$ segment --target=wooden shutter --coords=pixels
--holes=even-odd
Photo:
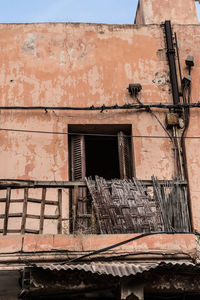
[[[73,191],[72,195],[73,219],[73,233],[87,233],[89,225],[88,226],[89,219],[84,217],[88,214],[87,208],[87,200],[86,202],[87,196],[87,189],[83,187],[84,188],[80,187]],[[81,136],[72,136],[71,141],[71,168],[72,180],[74,181],[78,181],[85,180],[86,175],[86,171],[85,148],[85,140],[84,136],[79,135]]]
[[[131,169],[132,162],[131,164],[132,159],[131,157],[130,140],[131,138],[126,136],[121,130],[118,134],[118,149],[119,159],[120,177],[122,179],[131,178],[132,176],[132,167]]]
[[[85,152],[85,141],[84,136],[80,136],[82,135],[78,136],[72,136],[71,141],[71,163],[72,175],[72,179],[73,181],[80,180],[84,180],[86,175],[86,171]]]

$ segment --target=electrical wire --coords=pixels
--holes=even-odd
[[[165,232],[160,231],[156,232],[149,232],[143,233],[137,236],[135,236],[129,239],[123,241],[101,249],[93,251],[89,253],[83,255],[79,257],[66,261],[64,261],[60,263],[61,265],[64,264],[73,262],[91,256],[107,251],[123,245],[128,243],[145,237],[154,235],[169,234],[193,234],[192,232]],[[199,235],[200,234],[196,233],[194,234],[199,236]]]
[[[169,137],[172,142],[173,140],[173,139],[169,132],[168,132],[160,120],[155,113],[151,110],[150,111],[151,113],[156,119],[163,129],[165,131]]]
[[[112,106],[107,106],[103,104],[102,106],[96,106],[96,107],[93,105],[89,107],[64,107],[58,106],[60,107],[48,106],[0,106],[0,110],[45,110],[45,112],[48,112],[48,110],[65,110],[86,111],[98,111],[102,112],[105,110],[111,110],[132,109],[146,109],[150,108],[169,109],[174,109],[189,108],[187,107],[194,108],[200,108],[200,100],[199,102],[193,103],[189,103],[169,104],[164,104],[160,103],[154,104],[133,104],[127,103],[129,104],[120,105],[116,104]]]
[[[156,119],[160,125],[167,134],[172,142],[173,142],[172,136],[170,134],[166,129],[160,120],[154,112],[149,108],[147,108],[146,111],[151,113]],[[143,105],[143,103],[138,99],[137,95],[135,95],[136,101],[139,103],[137,104]]]
[[[93,133],[89,133],[75,132],[77,133],[71,132],[62,132],[48,131],[30,130],[17,129],[5,128],[0,128],[0,131],[14,132],[31,133],[47,134],[64,135],[69,135],[84,136],[88,136],[107,137],[116,137],[119,135],[115,134],[103,134]],[[162,139],[167,139],[172,137],[166,136],[159,136],[141,135],[125,135],[125,137],[130,138],[143,138]],[[200,136],[184,136],[183,139],[200,139]],[[180,138],[181,140],[181,136],[176,138]]]

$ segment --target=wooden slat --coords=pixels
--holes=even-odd
[[[92,211],[91,217],[91,221],[92,231],[93,234],[98,233],[97,230],[96,216],[95,211],[94,205],[92,202],[92,207],[91,211]]]
[[[67,221],[72,220],[72,218],[62,218],[62,221]]]
[[[2,198],[1,197],[0,202],[6,202],[6,198]]]
[[[84,180],[86,174],[86,170],[85,151],[85,137],[82,135],[78,136],[72,136],[71,139],[71,160],[72,176],[72,180]]]
[[[110,219],[108,219],[108,222],[104,222],[102,219],[102,218],[105,210],[103,206],[103,210],[101,204],[102,202],[102,195],[98,193],[95,183],[91,178],[87,178],[86,180],[88,188],[92,197],[94,206],[96,213],[98,224],[100,231],[100,233],[104,234],[109,233],[111,232],[112,228],[110,223]],[[114,233],[113,231],[112,233]]]
[[[157,180],[158,183],[162,186],[162,185],[166,186],[166,184],[170,184],[174,185],[172,184],[176,183],[180,185],[187,185],[187,181],[177,180],[176,181],[170,180]],[[153,186],[153,181],[151,180],[139,180],[143,186]]]
[[[11,190],[10,188],[7,188],[6,200],[5,211],[4,225],[3,230],[3,235],[6,235],[7,233],[8,222],[9,208],[10,204]]]
[[[132,174],[131,165],[131,159],[130,144],[129,140],[127,140],[131,138],[126,137],[124,133],[121,130],[118,134],[118,150],[119,160],[120,178],[122,179],[131,178]]]
[[[25,233],[34,234],[39,234],[39,230],[27,229],[25,229]]]
[[[44,215],[44,219],[58,219],[59,217],[59,215]]]
[[[8,187],[10,187],[14,189],[19,189],[27,187],[34,188],[40,188],[44,187],[49,188],[68,188],[66,189],[74,188],[74,186],[85,187],[87,186],[85,180],[73,181],[36,181],[30,182],[27,180],[20,181],[16,180],[0,179],[0,190],[4,190]],[[140,179],[141,183],[145,186],[152,186],[152,180],[144,180]],[[167,181],[167,183],[173,183],[173,181],[171,180],[158,180],[158,181],[161,185],[165,185]],[[177,184],[183,185],[187,185],[186,181],[179,180]],[[111,184],[111,181],[107,181],[107,184]],[[1,198],[4,199],[5,202],[6,198]]]
[[[24,234],[25,232],[26,218],[27,210],[27,206],[28,192],[28,188],[25,188],[24,191],[24,196],[23,211],[22,215],[21,230],[21,234]]]
[[[51,205],[58,206],[58,201],[56,201],[46,200],[45,203],[45,205]],[[61,190],[62,192],[62,189]]]
[[[46,188],[43,188],[42,191],[42,198],[41,205],[40,218],[40,222],[39,233],[41,234],[43,233],[44,219],[45,204],[46,194]]]
[[[92,216],[92,214],[79,214],[78,217],[81,218],[91,218]]]
[[[22,181],[18,180],[0,179],[0,189],[5,189],[8,187],[10,187],[18,189],[27,187],[32,188],[40,188],[44,187],[49,188],[72,188],[76,185],[86,187],[86,184],[84,180],[74,181],[32,181],[24,180]]]
[[[79,191],[78,186],[75,186],[73,192],[73,232],[74,234],[76,229],[77,215],[78,203],[78,199]]]
[[[31,198],[26,199],[28,200],[28,202],[41,204],[41,199]]]
[[[7,233],[21,233],[21,230],[19,229],[11,229],[7,230]]]
[[[58,206],[58,201],[46,200],[45,201],[45,205],[51,205]],[[36,203],[41,204],[41,199],[32,198],[28,198],[28,202]]]
[[[28,214],[27,213],[26,218],[39,219],[40,219],[40,216],[36,215]]]
[[[15,218],[22,217],[22,213],[9,213],[8,216],[10,218]]]
[[[10,203],[23,203],[24,201],[24,199],[14,199],[10,200]]]
[[[62,234],[62,189],[58,189],[58,234]]]

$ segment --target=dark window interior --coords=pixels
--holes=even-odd
[[[108,180],[116,178],[120,178],[119,158],[118,147],[118,139],[117,134],[121,131],[126,135],[131,135],[131,125],[127,124],[119,124],[87,125],[68,125],[68,131],[72,137],[74,132],[74,134],[83,134],[85,143],[85,152],[86,174],[87,177],[92,176],[93,180],[96,175],[101,176]],[[130,156],[130,164],[132,164],[132,156]],[[70,135],[69,137],[69,146],[70,144]],[[130,141],[130,150],[131,148],[131,139]]]
[[[86,161],[86,177],[91,176],[94,178],[95,175],[101,176],[107,179],[116,178],[120,178],[119,167],[118,148],[117,137],[104,137],[86,136],[85,139]]]

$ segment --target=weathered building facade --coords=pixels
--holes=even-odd
[[[69,23],[17,24],[0,24],[1,67],[0,72],[1,98],[0,111],[0,233],[0,299],[98,299],[176,299],[198,299],[200,293],[199,256],[200,209],[199,168],[200,131],[199,127],[200,41],[200,30],[194,0],[140,0],[134,25],[77,24]]]

